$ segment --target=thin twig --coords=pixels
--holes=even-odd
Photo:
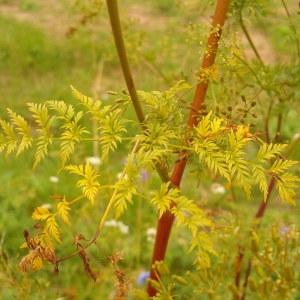
[[[260,62],[263,66],[264,64],[254,44],[246,27],[244,24],[243,19],[241,14],[240,17],[240,25],[250,45],[257,58]]]
[[[95,242],[103,226],[114,203],[114,201],[118,191],[118,189],[116,188],[113,193],[104,213],[102,218],[97,228],[96,232],[90,241],[85,245],[81,248],[75,252],[71,254],[66,257],[59,259],[54,262],[56,265],[60,262],[68,259],[76,255],[88,247]],[[134,146],[131,152],[131,154],[135,154],[138,149],[139,143],[139,141],[137,141]],[[123,179],[126,173],[126,169],[125,167],[119,179],[119,181]]]
[[[300,59],[300,44],[299,37],[298,37],[296,28],[293,22],[290,14],[287,8],[286,4],[284,0],[281,0],[285,10],[290,22],[292,30],[293,30],[295,35],[297,46],[298,59],[299,57]]]

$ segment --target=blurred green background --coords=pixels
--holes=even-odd
[[[47,100],[63,100],[80,110],[71,94],[70,84],[86,95],[99,98],[106,103],[113,103],[114,99],[105,92],[111,90],[121,91],[125,85],[118,62],[105,7],[98,2],[63,0],[59,1],[19,0],[0,0],[0,118],[8,121],[6,108],[10,108],[33,123],[26,107],[27,102],[41,103]],[[24,276],[18,266],[19,261],[27,251],[18,247],[24,242],[23,229],[33,230],[34,221],[29,218],[35,207],[43,205],[55,205],[50,195],[66,195],[70,200],[75,198],[81,193],[76,187],[76,178],[68,175],[65,171],[57,172],[60,167],[59,150],[54,144],[49,155],[33,172],[33,150],[26,151],[17,158],[0,155],[0,246],[1,254],[0,277],[0,296],[4,299],[114,299],[114,277],[111,266],[100,251],[91,247],[89,251],[92,268],[100,278],[94,284],[82,268],[82,263],[77,257],[62,263],[59,276],[52,276],[52,266],[46,266],[42,271]],[[120,8],[128,52],[137,88],[146,91],[167,89],[170,83],[185,76],[191,80],[201,61],[198,43],[186,43],[185,24],[192,22],[203,22],[209,24],[213,6],[208,4],[205,12],[201,11],[204,6],[193,0],[196,9],[190,8],[185,1],[178,1],[176,6],[172,0],[158,1],[139,1],[128,0],[120,2]],[[147,235],[147,230],[156,226],[156,213],[153,207],[136,197],[137,205],[131,206],[120,221],[129,227],[129,232],[122,232],[121,227],[105,226],[98,243],[109,255],[124,249],[125,262],[120,267],[132,281],[131,287],[136,286],[136,279],[141,272],[148,269],[154,240]],[[249,27],[255,43],[266,63],[289,62],[292,58],[295,46],[283,40],[288,37],[291,30],[280,5],[274,1],[267,4],[276,14],[257,20],[249,18]],[[241,193],[238,203],[230,202],[230,188],[225,185],[226,191],[224,195],[214,194],[210,189],[210,180],[197,188],[195,179],[188,172],[181,189],[210,211],[223,212],[239,212],[239,216],[249,226],[261,200],[259,193],[255,192],[249,203]],[[92,237],[109,197],[108,191],[98,196],[95,206],[83,200],[72,207],[71,228],[62,226],[63,243],[70,246],[58,247],[58,257],[64,257],[73,251],[72,234],[80,233],[88,238]],[[189,247],[185,230],[174,229],[167,262],[175,273],[189,268],[192,262],[183,255]],[[283,226],[292,223],[299,225],[299,207],[282,206],[278,196],[274,195],[265,219],[265,224],[275,221]],[[101,177],[105,183],[112,183],[121,170],[130,145],[123,144],[119,152],[100,166]],[[283,123],[282,131],[285,138],[290,139],[300,131],[299,107],[293,105],[285,109],[288,122]],[[72,158],[73,163],[84,163],[87,157],[94,156],[92,144],[87,143],[79,146]],[[146,193],[159,186],[159,179],[154,173],[151,182],[140,180],[140,188]],[[240,30],[238,34],[246,50],[252,55]],[[139,128],[134,127],[129,129],[131,135],[138,133]],[[290,158],[296,159],[300,156],[295,149]],[[97,10],[102,11],[95,17],[88,18]],[[286,1],[291,8],[294,1]],[[295,169],[299,175],[299,165]]]

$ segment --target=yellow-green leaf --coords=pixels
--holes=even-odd
[[[43,207],[37,207],[32,214],[31,218],[35,220],[44,220],[51,216],[52,215],[53,215],[47,208]]]

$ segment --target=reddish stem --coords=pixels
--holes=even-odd
[[[225,22],[227,12],[230,0],[218,0],[212,24],[213,29],[220,25],[218,32],[212,32],[209,37],[207,43],[207,52],[203,58],[202,69],[209,68],[214,64],[215,59],[219,44],[219,40],[221,36],[222,28]],[[157,231],[153,253],[151,266],[157,261],[164,260],[168,243],[169,237],[174,220],[174,216],[168,211],[158,220]],[[197,85],[192,105],[193,109],[191,109],[188,121],[188,127],[196,126],[198,122],[196,116],[200,115],[196,112],[201,109],[201,105],[204,101],[206,96],[208,86],[208,82],[202,82]],[[176,163],[172,172],[171,181],[174,186],[179,188],[183,173],[187,162],[185,159]],[[148,283],[148,293],[150,297],[155,296],[157,291]],[[150,274],[150,278],[158,280],[151,267]],[[179,156],[184,155],[181,152]]]

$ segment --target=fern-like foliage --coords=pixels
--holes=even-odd
[[[10,154],[15,151],[17,147],[17,143],[15,134],[13,126],[7,122],[3,120],[0,120],[0,123],[2,128],[4,132],[4,134],[1,134],[1,150],[2,152],[5,148],[6,150],[6,157]]]
[[[120,133],[125,132],[127,132],[124,125],[129,122],[127,120],[119,118],[120,110],[113,110],[115,111],[109,113],[105,118],[101,120],[101,123],[99,128],[101,132],[101,136],[102,136],[100,144],[102,145],[102,159],[106,157],[111,149],[113,152],[117,147],[117,142],[121,143],[122,141]]]
[[[300,181],[297,177],[289,173],[283,173],[290,167],[298,162],[290,160],[282,160],[279,156],[281,152],[287,145],[282,144],[270,144],[268,145],[258,138],[257,134],[252,134],[247,126],[243,125],[233,126],[229,126],[224,119],[217,117],[211,120],[211,113],[201,119],[197,127],[195,127],[191,151],[198,155],[198,160],[202,165],[206,165],[209,171],[216,174],[219,174],[230,182],[235,181],[238,185],[242,186],[249,199],[250,197],[253,184],[258,184],[265,200],[268,194],[267,175],[274,177],[277,183],[279,194],[284,202],[295,204],[294,198],[295,193],[291,192],[291,188],[297,188],[296,182]],[[249,158],[246,150],[249,145],[258,142],[260,143],[256,158]],[[270,169],[267,164],[271,159],[274,161]],[[282,174],[285,179],[284,185],[283,181]]]
[[[159,216],[160,217],[168,210],[170,210],[173,199],[179,196],[179,191],[180,190],[176,189],[169,188],[169,183],[164,183],[161,187],[159,191],[155,191],[150,193],[153,197],[150,202],[158,208]]]
[[[41,134],[38,138],[37,147],[34,158],[34,163],[33,168],[35,168],[40,161],[44,158],[44,156],[48,154],[48,147],[52,142],[52,137],[53,137],[51,133],[50,128],[55,118],[56,117],[50,117],[48,109],[45,104],[41,105],[42,104],[38,105],[34,103],[29,103],[26,105],[30,108],[29,109],[33,114],[32,116],[39,127],[36,131]]]
[[[114,205],[116,212],[115,217],[118,218],[124,213],[127,208],[127,202],[133,204],[132,198],[137,192],[137,184],[133,181],[142,176],[138,172],[138,167],[135,162],[135,158],[134,154],[130,154],[127,159],[124,172],[117,183],[111,187],[118,191],[114,199]]]
[[[74,165],[70,165],[65,167],[66,170],[70,170],[71,173],[74,173],[79,175],[83,177],[83,179],[80,179],[77,183],[77,187],[81,187],[82,189],[82,193],[90,200],[92,204],[94,204],[95,198],[98,192],[98,190],[100,186],[100,183],[95,179],[100,176],[99,175],[95,175],[94,172],[93,168],[88,162],[85,166],[81,165],[78,166]]]
[[[114,207],[116,219],[121,217],[127,209],[128,204],[134,204],[134,196],[139,193],[137,181],[141,170],[153,171],[159,163],[167,172],[174,165],[176,152],[184,152],[183,158],[202,167],[201,172],[205,169],[210,173],[218,174],[231,184],[236,184],[242,187],[249,198],[254,185],[258,185],[266,200],[268,196],[268,181],[269,177],[276,181],[276,186],[283,201],[295,205],[295,190],[298,186],[299,179],[288,171],[297,162],[290,160],[283,160],[281,154],[286,144],[267,144],[260,139],[258,131],[254,134],[250,132],[249,126],[229,124],[225,118],[214,117],[212,111],[200,118],[197,126],[187,129],[183,125],[183,113],[179,105],[180,98],[176,93],[188,91],[190,86],[181,81],[165,92],[139,92],[145,105],[147,116],[143,124],[143,131],[129,139],[137,144],[134,152],[128,155],[121,177],[116,183],[109,186],[114,191],[109,207]],[[96,120],[99,133],[97,140],[101,146],[101,159],[107,159],[115,151],[126,135],[126,125],[134,123],[123,117],[124,108],[128,107],[129,95],[123,91],[123,98],[118,100],[115,106],[108,105],[103,107],[102,101],[87,97],[71,87],[73,95],[79,102],[83,110],[77,112],[73,106],[61,101],[47,101],[43,104],[28,103],[28,107],[37,126],[36,133],[32,133],[26,120],[12,111],[8,109],[9,121],[0,120],[0,151],[5,151],[7,156],[16,151],[17,156],[30,147],[35,147],[34,168],[48,153],[49,144],[59,143],[62,167],[70,172],[79,176],[77,187],[81,188],[81,195],[76,200],[86,198],[93,204],[100,188],[100,178],[89,163],[76,165],[72,164],[65,166],[75,150],[77,144],[86,140],[96,140],[87,136],[91,133],[81,124],[83,116],[87,115]],[[209,267],[211,254],[216,255],[212,242],[208,234],[200,228],[212,227],[211,222],[193,200],[181,195],[180,190],[171,186],[170,182],[164,182],[159,190],[151,192],[149,202],[157,208],[160,217],[168,210],[176,217],[176,226],[186,226],[191,233],[190,252],[194,251],[204,267]],[[34,242],[34,250],[38,242],[41,246],[38,257],[30,252],[23,265],[32,264],[35,270],[42,268],[42,261],[55,262],[53,240],[60,243],[59,222],[71,225],[69,214],[73,201],[69,202],[63,197],[57,196],[60,201],[57,205],[57,211],[53,212],[43,207],[37,207],[32,214],[32,219],[42,222],[43,234],[28,240],[27,245]],[[52,129],[54,122],[60,126],[58,131]],[[247,150],[250,147],[255,148],[256,154]]]
[[[69,202],[66,201],[64,197],[63,196],[63,200],[57,204],[57,211],[59,216],[66,224],[71,225],[69,218],[69,212],[67,211],[71,210]]]
[[[196,247],[196,257],[202,261],[204,265],[208,267],[210,264],[210,254],[218,255],[214,249],[212,242],[208,234],[201,230],[201,228],[208,228],[212,226],[212,222],[206,217],[204,211],[198,207],[195,202],[182,195],[179,195],[173,200],[175,204],[171,209],[172,215],[173,213],[176,218],[177,227],[182,224],[187,227],[191,231],[192,237],[190,244],[189,252],[193,251]]]
[[[127,132],[125,126],[129,121],[121,117],[122,111],[121,109],[115,109],[114,111],[110,105],[101,108],[102,102],[86,96],[79,92],[72,86],[71,87],[74,97],[80,101],[82,105],[83,105],[88,109],[88,113],[92,114],[93,118],[97,120],[99,123],[100,134],[101,136],[100,142],[102,146],[101,150],[102,154],[102,160],[109,155],[109,151],[115,151],[118,143],[122,143],[121,134],[123,132]]]
[[[61,240],[59,232],[59,226],[55,217],[59,216],[63,222],[67,224],[67,225],[71,225],[69,218],[69,213],[67,212],[71,210],[70,203],[66,201],[65,197],[56,196],[61,200],[57,205],[57,211],[54,213],[50,212],[48,208],[42,207],[37,207],[32,214],[31,219],[39,221],[45,221],[45,226],[38,225],[38,227],[43,228],[43,234],[39,236],[39,241],[43,247],[47,246],[48,247],[53,248],[53,237],[57,242],[61,243]],[[27,245],[22,245],[25,246]]]
[[[61,142],[60,149],[62,166],[64,166],[66,162],[70,157],[70,155],[74,153],[75,147],[75,142],[79,142],[83,133],[89,133],[85,128],[78,124],[84,113],[81,111],[75,114],[75,111],[72,105],[67,106],[63,101],[47,101],[48,106],[53,110],[57,111],[60,115],[56,118],[63,120],[64,124],[60,128],[64,130],[61,136],[62,144]]]
[[[150,202],[158,208],[160,218],[168,209],[176,218],[176,226],[184,225],[190,230],[192,235],[191,244],[189,251],[190,252],[197,248],[196,256],[202,260],[204,265],[208,267],[210,264],[210,254],[218,255],[214,249],[212,242],[209,236],[202,231],[199,231],[200,228],[211,227],[212,223],[205,215],[204,211],[197,206],[193,200],[189,200],[187,197],[180,194],[180,190],[175,188],[170,188],[170,182],[161,185],[160,190],[149,193],[153,196]]]
[[[55,214],[51,213],[47,208],[41,207],[37,207],[32,214],[32,219],[40,221],[46,221],[46,224],[44,228],[43,233],[45,234],[46,244],[49,246],[53,247],[52,240],[53,237],[57,242],[61,243],[61,241],[58,229],[58,225],[55,218]]]
[[[78,91],[72,86],[71,86],[73,97],[74,95],[74,98],[80,101],[82,105],[84,105],[87,109],[89,113],[93,115],[93,117],[99,120],[100,120],[104,117],[108,110],[109,110],[110,106],[107,106],[107,109],[103,111],[103,109],[101,112],[102,101],[98,100],[94,100],[93,98],[89,97],[88,97],[84,95]]]
[[[16,154],[17,156],[26,149],[28,149],[32,144],[32,137],[30,132],[30,128],[27,123],[23,117],[18,115],[10,109],[7,109],[7,110],[12,122],[15,126],[15,128],[18,132],[18,133],[21,137],[21,141],[18,146],[17,152]]]
[[[183,116],[182,111],[178,107],[178,99],[175,95],[180,91],[187,90],[191,88],[187,83],[183,81],[179,81],[167,91],[163,92],[154,91],[150,92],[139,91],[138,93],[142,98],[145,103],[146,107],[148,107],[150,111],[147,111],[150,120],[154,120],[160,124],[164,124],[171,128],[172,127],[177,127],[177,125],[182,122]]]

